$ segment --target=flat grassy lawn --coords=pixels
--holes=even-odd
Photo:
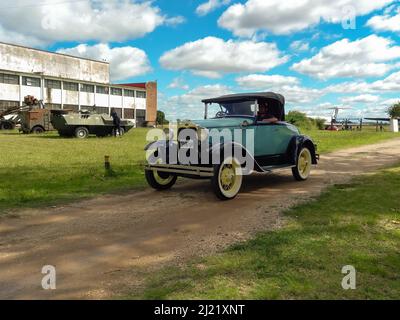
[[[286,223],[284,227],[276,231],[262,233],[250,241],[239,244],[222,253],[200,260],[195,261],[182,268],[168,268],[155,275],[150,275],[145,290],[140,293],[136,292],[126,298],[167,299],[400,299],[400,166],[395,168],[384,170],[374,175],[355,179],[351,184],[333,186],[317,200],[294,208],[285,213]],[[357,272],[357,289],[345,291],[341,288],[342,277],[341,270],[344,265],[353,265]]]
[[[323,153],[331,152],[336,150],[341,149],[363,145],[377,143],[386,139],[396,136],[400,137],[400,134],[389,132],[376,132],[374,127],[367,127],[361,131],[340,131],[336,132],[319,130],[301,130],[301,133],[308,135],[313,138],[315,142],[318,146],[318,152]]]
[[[55,132],[42,135],[23,135],[16,132],[0,133],[0,210],[19,207],[29,207],[52,204],[59,202],[85,197],[90,197],[101,193],[145,186],[143,167],[145,160],[145,154],[143,150],[147,129],[134,129],[121,138],[112,137],[102,138],[91,137],[86,140],[81,140],[69,138],[60,138]],[[110,155],[113,174],[106,174],[104,167],[104,155]]]
[[[60,137],[55,133],[48,133],[40,136],[20,134],[16,131],[10,132],[0,132],[0,213],[6,209],[51,205],[75,199],[90,197],[104,193],[145,187],[143,167],[145,156],[144,148],[147,129],[134,129],[122,138],[98,138],[92,137],[86,140],[80,140]],[[313,130],[309,132],[303,132],[314,138],[318,144],[320,153],[358,145],[374,143],[400,135],[389,133],[377,133],[371,130],[362,132],[330,132]],[[106,175],[104,168],[104,155],[110,155],[114,175]]]

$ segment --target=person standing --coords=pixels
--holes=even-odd
[[[120,123],[121,125],[121,120],[119,116],[113,107],[111,110],[111,116],[113,120],[114,130],[114,136],[121,136],[121,128]]]

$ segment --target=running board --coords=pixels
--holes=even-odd
[[[290,164],[286,164],[284,165],[272,166],[274,165],[268,166],[260,167],[265,173],[269,173],[276,170],[290,168],[295,167],[295,166]]]
[[[200,167],[184,165],[175,165],[159,164],[155,164],[153,165],[146,165],[145,168],[147,170],[180,174],[190,175],[202,177],[213,177],[214,175],[214,169],[211,167]]]

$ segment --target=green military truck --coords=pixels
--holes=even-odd
[[[78,113],[74,112],[68,112],[65,110],[52,110],[52,116],[51,123],[58,132],[60,136],[67,137],[75,137],[80,139],[84,139],[91,135],[95,135],[98,137],[103,137],[111,135],[116,135],[115,128],[112,117],[107,114],[99,114],[96,112],[88,110],[82,110]],[[120,132],[117,134],[121,136],[130,130],[134,127],[134,122],[127,120],[121,120],[120,127]]]

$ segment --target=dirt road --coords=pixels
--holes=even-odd
[[[268,175],[258,175],[245,178],[241,194],[234,201],[220,202],[214,197],[208,181],[182,181],[171,190],[162,193],[149,190],[121,195],[106,196],[61,207],[36,210],[21,211],[11,217],[0,218],[0,299],[18,299],[104,298],[134,290],[142,284],[143,274],[169,264],[184,262],[192,257],[212,253],[234,242],[248,238],[256,231],[280,227],[282,210],[300,202],[316,196],[328,185],[347,182],[353,176],[368,172],[400,161],[400,138],[380,144],[350,149],[325,155],[321,159],[320,165],[313,170],[311,179],[303,183],[295,182],[288,170]],[[41,288],[42,268],[45,264],[56,266],[57,278],[57,289],[46,291]]]

